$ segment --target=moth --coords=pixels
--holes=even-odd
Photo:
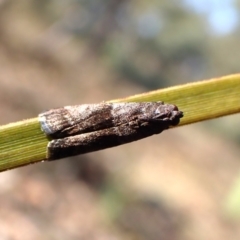
[[[142,139],[161,132],[170,127],[178,124],[183,116],[183,112],[179,110],[177,106],[170,104],[164,104],[164,102],[159,101],[155,102],[142,102],[138,103],[134,102],[124,103],[107,103],[103,102],[98,104],[87,104],[72,106],[67,106],[62,108],[54,109],[39,114],[39,120],[42,130],[48,137],[50,141],[47,146],[47,160],[53,160],[100,150],[120,145]]]

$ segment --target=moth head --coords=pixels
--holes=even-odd
[[[163,104],[163,102],[157,102],[153,105],[152,106],[152,120],[155,121],[160,121],[165,122],[172,126],[173,126],[177,125],[180,121],[180,117],[181,119],[183,116],[183,112],[179,110],[177,106],[172,104]]]

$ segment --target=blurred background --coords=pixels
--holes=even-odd
[[[185,83],[240,72],[240,0],[234,0],[163,0],[157,1],[111,0],[24,0],[20,1],[8,0],[0,0],[0,125],[35,117],[38,113],[51,108],[84,103],[92,103],[124,97],[152,90]],[[74,239],[109,240],[175,240],[206,239],[211,240],[240,239],[240,175],[239,146],[240,142],[239,115],[234,115],[197,124],[181,127],[141,141],[119,147],[49,163],[37,164],[1,173],[0,178],[0,239],[13,240],[17,239],[32,240]]]

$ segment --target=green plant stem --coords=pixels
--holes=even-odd
[[[177,86],[146,93],[128,97],[128,98],[113,100],[108,102],[128,102],[133,101],[137,102],[150,101],[162,101],[177,105],[180,110],[184,112],[184,117],[178,126],[184,125],[201,121],[215,118],[240,112],[240,75],[237,74],[224,77]],[[45,160],[46,156],[46,149],[49,140],[40,129],[40,125],[37,118],[31,119],[5,125],[0,127],[0,171],[2,171]]]

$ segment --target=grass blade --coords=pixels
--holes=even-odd
[[[178,126],[206,120],[237,113],[240,111],[240,75],[236,74],[214,79],[192,83],[168,88],[158,90],[121,99],[113,100],[108,102],[128,102],[133,101],[137,102],[150,101],[162,101],[174,104],[178,106],[180,110],[184,112],[184,117]],[[38,118],[34,118],[14,123],[0,126],[0,171],[1,171],[45,160],[48,139],[41,130]]]

